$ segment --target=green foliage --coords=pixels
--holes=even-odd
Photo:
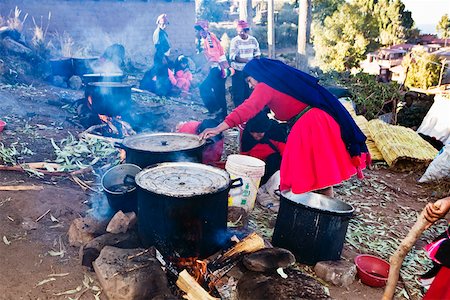
[[[409,11],[405,11],[405,5],[399,0],[379,0],[374,7],[375,16],[378,24],[379,32],[379,40],[381,45],[392,45],[405,42],[408,31],[413,25],[413,21],[411,17],[411,13]]]
[[[197,17],[200,19],[209,20],[207,21],[216,22],[223,21],[225,17],[225,12],[228,10],[226,2],[220,2],[213,0],[201,0],[199,6],[199,11],[197,11]]]
[[[392,105],[395,101],[399,102],[402,98],[400,92],[399,85],[395,82],[386,83],[378,82],[376,76],[367,74],[362,72],[355,75],[340,78],[338,83],[345,86],[349,89],[353,96],[353,100],[356,105],[358,113],[363,114],[368,120],[376,118],[380,115],[391,111]]]
[[[404,58],[402,62],[403,67],[407,70],[407,76],[405,82],[405,86],[409,88],[413,87],[426,89],[434,85],[438,85],[441,63],[439,59],[436,55],[431,54],[422,50],[420,51],[414,51],[411,55]]]
[[[326,18],[330,16],[337,10],[339,6],[345,2],[345,0],[313,0],[312,3],[312,17],[313,21],[323,25]]]
[[[316,52],[316,58],[321,68],[325,71],[329,71],[333,70],[340,71],[345,71],[358,66],[360,61],[364,59],[366,51],[371,48],[372,42],[378,34],[378,31],[374,19],[371,14],[367,14],[361,13],[360,7],[344,2],[332,16],[326,18],[324,22],[324,27],[317,23],[314,27],[314,48]]]
[[[446,38],[450,37],[450,20],[448,14],[446,14],[442,16],[436,27],[436,29],[442,38]]]

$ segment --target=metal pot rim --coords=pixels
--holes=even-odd
[[[110,172],[115,171],[115,169],[122,166],[123,167],[130,166],[135,167],[140,170],[138,173],[143,170],[142,169],[142,168],[134,164],[124,163],[125,164],[120,164],[112,167],[107,170],[103,175],[101,178],[101,186],[105,192],[106,191],[113,195],[121,195],[126,193],[135,191],[137,188],[136,186],[131,189],[126,191],[127,192],[115,192],[110,190],[105,186],[104,182],[105,178]]]
[[[290,191],[291,190],[281,191],[281,196],[287,200],[291,201],[297,205],[303,206],[308,209],[322,213],[338,215],[351,215],[355,210],[353,206],[340,200],[328,197],[324,195],[312,192],[305,193],[301,194],[295,194]],[[347,207],[350,209],[333,209],[320,205],[322,200],[336,206]],[[314,199],[318,200],[317,202],[313,200],[310,199]]]
[[[121,144],[125,147],[131,150],[144,152],[149,153],[166,153],[182,151],[193,150],[198,149],[204,146],[207,140],[200,140],[197,135],[193,134],[183,133],[170,133],[158,132],[156,133],[146,133],[138,134],[126,137],[122,140]],[[141,149],[131,144],[134,142],[143,139],[151,137],[165,137],[164,136],[186,138],[198,140],[198,145],[186,148],[178,149],[173,149],[162,151],[147,149]]]
[[[224,191],[230,188],[232,181],[228,172],[219,168],[208,165],[190,162],[166,162],[153,165],[146,168],[136,175],[135,180],[137,186],[146,191],[157,195],[175,198],[189,198],[198,196],[213,195]],[[223,180],[222,185],[215,189],[211,189],[210,191],[206,192],[200,190],[190,191],[182,191],[174,189],[171,190],[167,189],[165,190],[158,188],[157,183],[152,181],[153,186],[145,186],[143,181],[146,179],[143,177],[149,173],[166,169],[181,168],[194,168],[200,171],[204,171],[205,177],[207,172],[214,174]]]

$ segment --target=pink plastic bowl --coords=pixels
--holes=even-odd
[[[382,259],[375,256],[362,254],[364,255],[359,255],[354,259],[357,269],[357,274],[360,279],[362,283],[372,287],[381,287],[385,286],[387,281],[390,267],[389,263]]]
[[[1,133],[6,125],[6,122],[5,122],[1,120],[0,121],[0,131]]]

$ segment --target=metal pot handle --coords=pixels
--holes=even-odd
[[[213,139],[209,138],[207,140],[206,138],[204,145],[207,146],[213,145],[215,142]]]
[[[243,182],[242,178],[235,178],[237,179],[232,179],[231,182],[230,189],[231,189],[243,186]],[[240,182],[235,185],[233,184],[235,183],[238,182]]]
[[[276,189],[275,191],[274,189],[274,194],[280,197],[281,196],[281,192],[280,189]]]

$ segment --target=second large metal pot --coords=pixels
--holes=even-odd
[[[230,188],[242,185],[242,179],[232,181],[226,171],[206,165],[195,163],[183,162],[158,164],[150,167],[137,174],[136,181],[138,188],[138,229],[141,240],[145,247],[155,246],[164,254],[170,256],[177,254],[183,257],[206,257],[216,252],[227,242],[226,234],[227,226],[228,195]],[[240,180],[240,184],[233,183]]]
[[[85,91],[85,96],[93,112],[99,114],[110,116],[114,116],[123,115],[131,106],[131,85],[117,82],[91,82],[87,84]]]
[[[157,163],[166,162],[177,162],[181,161],[196,162],[201,162],[203,149],[206,144],[206,140],[200,140],[197,135],[182,133],[144,133],[126,137],[121,143],[117,144],[118,147],[123,148],[126,152],[126,162],[137,165],[143,168]]]

